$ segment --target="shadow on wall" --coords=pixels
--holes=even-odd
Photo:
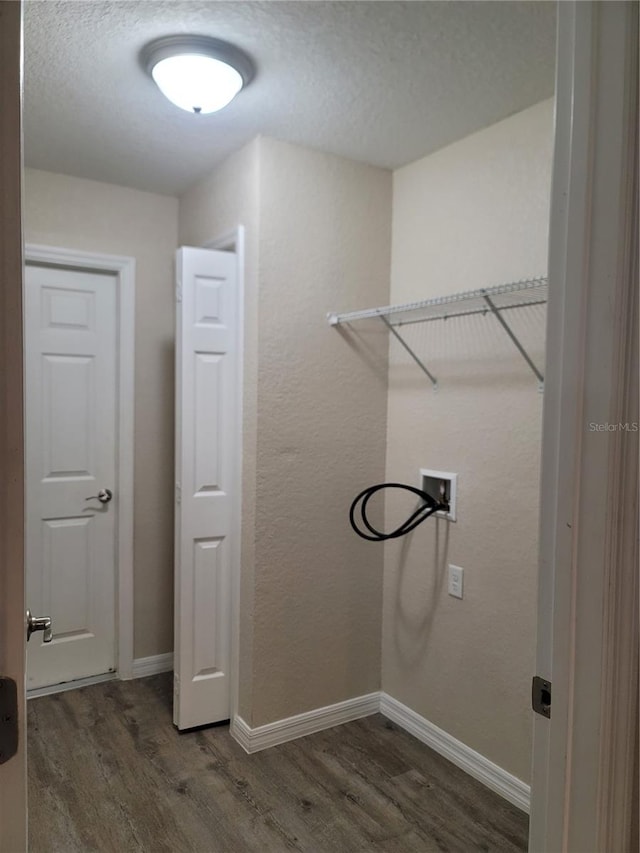
[[[529,393],[538,389],[539,382],[524,363],[511,362],[506,365],[498,360],[476,359],[471,366],[465,361],[453,359],[447,362],[440,359],[433,359],[424,363],[438,380],[438,399],[448,395],[495,390],[504,396],[512,392]],[[435,391],[428,377],[413,363],[408,361],[403,364],[396,363],[390,367],[390,383],[396,393],[405,392],[419,394]],[[537,364],[544,368],[544,357],[537,359]],[[480,407],[485,404],[481,398],[478,403]],[[465,399],[458,396],[461,402]]]
[[[409,582],[407,564],[416,531],[412,532],[402,538],[402,543],[398,557],[397,574],[399,581],[396,586],[396,601],[394,627],[394,640],[400,659],[409,666],[419,663],[423,658],[427,648],[446,572],[449,545],[450,523],[440,519],[434,519],[436,527],[435,531],[433,560],[423,562],[425,574],[432,567],[430,584],[423,589],[423,599],[417,600],[415,581]],[[409,597],[402,596],[405,588]]]
[[[387,347],[380,345],[381,335],[388,336],[386,329],[374,329],[367,324],[365,328],[358,328],[351,326],[334,326],[335,330],[350,349],[360,357],[383,387],[387,388],[388,370],[388,354]]]
[[[456,390],[476,390],[494,387],[502,394],[509,390],[537,388],[539,381],[503,330],[488,317],[453,317],[439,322],[405,323],[402,328],[403,339],[437,379],[441,391]],[[530,307],[513,309],[509,314],[510,329],[538,370],[544,372],[546,315],[544,306],[535,305]],[[394,391],[413,390],[419,393],[421,389],[431,387],[428,379],[395,340],[390,341],[390,384]]]
[[[134,640],[134,657],[145,657],[171,652],[174,646],[174,478],[174,438],[175,388],[174,380],[175,342],[167,337],[152,350],[155,358],[154,377],[150,377],[141,370],[137,377],[136,388],[136,480],[134,504],[135,531],[134,546],[134,603],[135,607]],[[148,350],[144,355],[147,366],[150,356]]]

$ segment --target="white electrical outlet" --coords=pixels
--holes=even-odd
[[[461,599],[463,598],[463,587],[464,569],[460,567],[450,564],[448,567],[448,594],[454,597]]]

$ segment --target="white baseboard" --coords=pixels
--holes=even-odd
[[[253,729],[238,715],[231,722],[230,733],[247,753],[252,753],[341,724],[379,712],[454,764],[523,811],[528,812],[530,805],[530,786],[489,760],[386,693],[373,693],[257,727]]]
[[[528,814],[530,806],[530,786],[506,771],[395,699],[385,693],[381,693],[379,709],[382,714],[393,722],[492,790]]]
[[[230,731],[235,740],[249,753],[253,753],[301,737],[379,712],[379,692],[369,694],[297,715],[258,727],[252,729],[240,716],[235,716],[232,721]]]
[[[166,672],[173,670],[173,664],[174,656],[172,652],[158,655],[135,659],[133,660],[132,678],[139,678]]]

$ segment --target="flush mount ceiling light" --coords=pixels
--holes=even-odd
[[[254,75],[253,63],[247,55],[232,45],[214,38],[196,35],[177,35],[160,38],[146,45],[141,52],[141,60],[145,69],[152,77],[164,95],[177,106],[189,112],[200,114],[216,112],[229,104],[242,88],[248,84]]]

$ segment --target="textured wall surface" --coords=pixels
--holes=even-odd
[[[258,192],[259,140],[255,140],[230,157],[203,181],[199,182],[180,198],[179,237],[181,245],[200,246],[243,225],[245,229],[243,388],[242,505],[241,581],[239,663],[239,713],[243,716],[250,716],[252,684],[253,612],[255,546],[256,438],[257,413],[258,271]]]
[[[173,481],[174,287],[173,259],[177,243],[178,199],[77,178],[27,169],[25,179],[25,239],[30,242],[65,248],[136,257],[135,394],[134,594],[135,628],[134,655],[142,657],[169,652],[173,647]]]
[[[536,380],[492,317],[477,316],[409,327],[406,336],[438,378],[441,388],[433,393],[427,379],[395,344],[391,346],[389,384],[387,478],[417,484],[419,467],[458,472],[458,522],[427,521],[410,537],[387,545],[385,560],[382,689],[526,782],[530,778],[530,682],[534,664],[540,435],[542,400]],[[503,283],[546,273],[552,139],[552,101],[546,101],[394,173],[391,302],[397,303]],[[540,366],[544,363],[544,309],[511,310],[509,318]],[[446,570],[448,562],[465,568],[463,601],[447,596]],[[388,524],[400,519],[407,506],[387,501]]]
[[[381,479],[384,474],[387,354],[387,336],[375,328],[348,339],[326,324],[326,313],[388,301],[392,178],[390,172],[270,139],[260,140],[259,346],[255,580],[253,669],[254,697],[251,725],[255,726],[379,689],[380,673],[382,550],[354,536],[348,524],[349,501],[365,486]]]

